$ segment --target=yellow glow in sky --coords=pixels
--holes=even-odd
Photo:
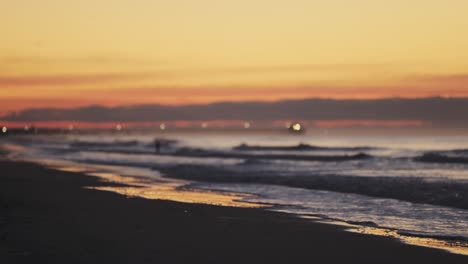
[[[0,46],[0,101],[6,109],[12,110],[35,106],[85,105],[92,103],[108,105],[144,103],[164,103],[168,104],[203,103],[219,100],[270,100],[308,97],[369,98],[393,96],[409,97],[442,95],[447,96],[468,96],[468,1],[462,0],[353,0],[312,1],[308,0],[177,0],[167,1],[145,0],[40,0],[0,1],[0,32],[2,39]]]

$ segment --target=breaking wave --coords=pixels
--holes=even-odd
[[[367,146],[359,147],[330,147],[316,146],[302,143],[294,146],[271,146],[249,145],[244,143],[233,148],[233,150],[244,151],[355,151],[353,152],[360,151],[367,151],[376,150],[379,148],[371,147],[365,147]]]
[[[154,168],[164,173],[166,177],[206,182],[227,183],[253,183],[277,185],[309,189],[335,191],[345,193],[352,193],[384,198],[389,198],[411,202],[418,203],[432,204],[464,209],[468,209],[468,182],[436,181],[426,181],[420,178],[346,176],[342,175],[296,175],[257,171],[254,173],[247,173],[238,167],[234,166],[215,167],[204,165],[179,165],[175,166],[155,167]]]
[[[464,164],[468,164],[468,157],[458,156],[450,156],[432,152],[430,153],[426,153],[421,156],[415,158],[415,161],[421,162],[432,163],[453,163]]]

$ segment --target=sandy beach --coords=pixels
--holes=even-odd
[[[149,263],[254,264],[337,263],[349,264],[468,263],[468,48],[468,0],[318,1],[226,1],[38,0],[4,1],[0,1],[0,35],[5,36],[0,46],[0,264],[92,264]]]
[[[129,198],[115,193],[83,188],[91,186],[110,186],[94,177],[72,172],[56,171],[36,164],[23,162],[0,161],[0,263],[242,263],[301,263],[306,262],[335,263],[467,263],[468,257],[439,250],[407,245],[394,239],[346,232],[340,227],[297,218],[289,215],[271,212],[260,209],[213,206],[136,198]]]

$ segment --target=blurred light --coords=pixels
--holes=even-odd
[[[116,129],[117,131],[121,131],[122,129],[122,125],[118,124],[117,126],[116,124]]]
[[[202,123],[201,126],[203,128],[207,128],[208,126],[208,124],[206,123]]]
[[[289,128],[291,127],[291,123],[287,122],[286,124],[285,122],[285,127],[288,128]]]
[[[5,125],[2,129],[2,132],[5,133],[9,130],[7,128]]]
[[[251,124],[249,122],[245,122],[244,124],[244,128],[247,129],[251,127]]]
[[[74,131],[74,126],[73,125],[69,125],[68,130],[72,131],[73,129]]]
[[[30,127],[29,129],[29,126],[25,125],[27,126],[24,126],[24,130],[27,131],[29,131]]]
[[[166,126],[163,122],[160,126],[161,131],[162,130],[165,130],[166,128]]]
[[[292,128],[294,131],[300,131],[302,127],[301,126],[299,123],[297,123],[293,125]]]

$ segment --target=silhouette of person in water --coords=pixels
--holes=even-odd
[[[159,154],[161,149],[161,145],[160,141],[156,139],[154,143],[155,143],[155,150],[156,154]]]

